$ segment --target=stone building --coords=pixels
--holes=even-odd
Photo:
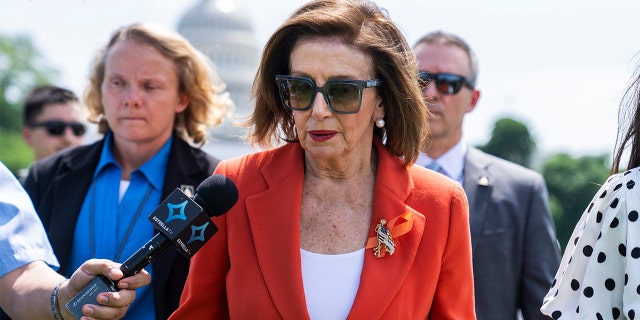
[[[250,99],[250,93],[252,82],[259,64],[260,54],[251,20],[246,12],[235,0],[200,0],[197,4],[187,11],[179,20],[177,31],[188,40],[196,48],[206,55],[214,64],[217,72],[222,80],[226,84],[226,88],[235,104],[232,121],[247,116],[252,110],[252,103]],[[211,130],[211,145],[219,144],[230,145],[241,143],[238,137],[245,134],[246,130],[234,127],[229,119],[225,119],[223,124]],[[214,155],[225,158],[217,153],[212,151]],[[235,153],[244,153],[244,148]]]

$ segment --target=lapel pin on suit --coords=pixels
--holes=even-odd
[[[185,193],[185,194],[191,198],[193,198],[195,194],[194,189],[195,191],[194,186],[190,185],[181,185],[180,188],[181,191]]]
[[[481,186],[488,186],[489,182],[489,180],[486,176],[482,175],[477,181],[477,184]]]
[[[390,230],[386,227],[387,219],[381,219],[380,223],[376,226],[375,231],[377,235],[377,247],[373,248],[374,254],[377,258],[384,256],[383,250],[387,252],[392,256],[395,251],[395,243],[392,236]]]
[[[381,219],[379,224],[377,224],[374,230],[375,234],[374,236],[369,238],[365,247],[367,249],[373,249],[373,253],[375,257],[380,258],[384,257],[387,252],[391,255],[396,251],[397,244],[394,239],[408,233],[412,228],[412,224],[414,215],[414,211],[408,207],[407,211],[392,219],[388,223],[386,219]]]

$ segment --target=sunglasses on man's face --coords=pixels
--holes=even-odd
[[[79,137],[83,135],[86,131],[85,125],[79,122],[71,122],[69,123],[61,121],[55,120],[50,121],[46,121],[37,123],[33,123],[29,125],[29,127],[36,128],[40,127],[45,128],[48,134],[52,136],[59,136],[63,135],[67,127],[71,128],[74,135]]]
[[[328,106],[333,112],[341,114],[353,114],[358,112],[360,108],[362,97],[362,91],[366,88],[377,87],[383,82],[379,79],[365,80],[328,80],[323,87],[318,87],[311,78],[281,75],[275,76],[281,100],[285,107],[291,110],[298,111],[305,111],[310,109],[318,92],[321,92]]]
[[[432,83],[435,83],[436,88],[439,93],[447,95],[454,95],[458,93],[461,89],[464,84],[470,89],[474,89],[475,85],[465,77],[463,76],[451,73],[431,73],[420,71],[419,74],[419,83],[422,90]]]

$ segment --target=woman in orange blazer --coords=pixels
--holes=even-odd
[[[249,121],[251,141],[267,148],[280,138],[287,143],[274,149],[220,162],[215,172],[234,180],[239,190],[239,201],[227,214],[212,219],[220,230],[193,258],[179,308],[169,319],[475,319],[467,200],[461,186],[448,178],[413,164],[427,134],[427,113],[418,83],[417,70],[410,48],[399,30],[373,2],[364,0],[317,0],[301,7],[277,30],[267,43],[254,85],[256,107]]]

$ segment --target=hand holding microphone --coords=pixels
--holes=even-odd
[[[174,190],[148,217],[150,221],[159,232],[135,253],[122,263],[120,269],[124,274],[123,279],[139,272],[150,263],[163,251],[172,244],[184,255],[189,258],[204,245],[207,240],[217,232],[217,228],[209,218],[219,216],[225,213],[234,206],[238,198],[238,192],[234,183],[224,175],[215,174],[204,180],[196,189],[196,194],[192,199],[179,189]],[[78,320],[82,316],[81,307],[87,303],[95,303],[96,295],[101,292],[109,291],[114,292],[118,290],[116,284],[106,277],[98,276],[77,295],[65,305]]]

